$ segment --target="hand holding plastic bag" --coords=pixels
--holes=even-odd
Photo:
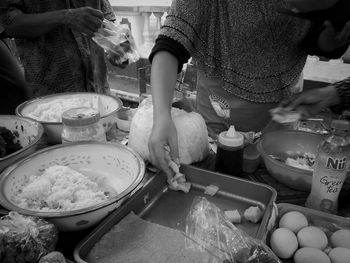
[[[219,208],[202,197],[197,197],[193,203],[190,212],[187,217],[186,234],[188,236],[187,243],[188,247],[195,250],[206,251],[213,256],[211,262],[214,263],[230,262],[239,263],[268,263],[281,263],[277,256],[261,241],[253,238],[241,230],[237,228],[226,218],[224,214]]]
[[[115,24],[105,19],[104,18],[102,26],[95,34],[92,39],[102,48],[105,50],[106,56],[109,61],[112,65],[117,66],[122,68],[126,67],[129,63],[135,62],[139,59],[139,55],[137,51],[134,39],[130,31],[127,27],[120,25]]]

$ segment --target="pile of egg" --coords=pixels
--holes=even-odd
[[[305,215],[298,211],[291,211],[284,214],[281,218],[276,229],[272,233],[270,239],[270,247],[277,256],[282,259],[294,258],[294,263],[350,263],[350,230],[346,229],[340,229],[327,236],[324,230],[317,226],[310,225]]]

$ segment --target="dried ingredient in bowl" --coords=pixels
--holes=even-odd
[[[18,133],[17,135],[16,132],[13,132],[8,129],[5,127],[0,127],[0,158],[2,158],[15,152],[21,149],[22,149],[22,147],[16,137],[18,137]]]
[[[53,211],[70,211],[84,208],[92,206],[107,200],[116,194],[112,189],[103,186],[86,175],[83,174],[66,166],[55,165],[48,168],[41,174],[37,175],[31,175],[28,182],[25,182],[22,187],[14,197],[14,202],[19,206],[23,208],[42,212]]]
[[[58,239],[58,231],[54,225],[41,218],[21,215],[16,212],[11,212],[7,216],[0,217],[0,262],[6,263],[7,262],[11,262],[36,263],[41,257],[54,250]]]
[[[284,159],[281,157],[277,157],[273,155],[269,155],[274,159],[283,162],[287,165],[298,168],[310,171],[313,171],[313,167],[315,162],[315,155],[311,153],[306,153],[302,154],[297,154],[293,156],[290,156],[285,159]]]
[[[73,97],[68,99],[59,99],[53,100],[49,102],[39,104],[34,110],[26,115],[26,116],[34,119],[39,121],[54,122],[62,122],[62,113],[70,109],[80,107],[85,107],[94,108],[92,99],[89,99],[81,97]]]

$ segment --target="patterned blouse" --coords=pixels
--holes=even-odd
[[[278,102],[284,98],[289,97],[293,86],[299,78],[302,71],[308,54],[313,53],[320,53],[315,46],[319,31],[314,29],[315,25],[307,20],[285,15],[277,12],[275,7],[278,0],[174,0],[166,20],[162,27],[155,46],[150,57],[151,62],[155,53],[162,50],[166,50],[178,57],[180,68],[190,55],[198,67],[210,77],[220,77],[223,81],[222,88],[231,94],[245,100],[257,103],[267,103]],[[337,50],[336,55],[340,55],[345,52],[344,48]]]
[[[79,33],[64,26],[59,26],[42,36],[35,38],[19,38],[15,40],[21,61],[24,67],[26,79],[35,97],[54,93],[65,92],[90,91],[101,93],[109,92],[107,81],[107,71],[104,59],[104,51],[95,44],[91,39]],[[1,0],[0,7],[0,33],[4,31],[16,18],[16,16],[23,13],[28,14],[42,13],[51,11],[88,6],[102,11],[106,19],[114,21],[115,17],[113,10],[108,0],[13,0]]]

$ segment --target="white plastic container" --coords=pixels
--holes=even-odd
[[[106,142],[106,137],[105,130],[100,122],[100,116],[99,112],[95,109],[86,107],[82,107],[78,108],[74,108],[66,111],[62,114],[62,119],[63,127],[61,136],[62,138],[62,143],[66,143],[82,141],[93,141]]]

